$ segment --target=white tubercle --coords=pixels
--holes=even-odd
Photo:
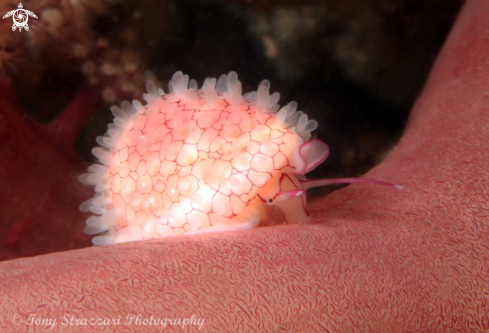
[[[94,173],[101,173],[106,171],[106,166],[98,164],[94,164],[88,167],[88,171]]]
[[[242,97],[242,87],[241,83],[238,79],[237,73],[233,71],[227,75],[226,81],[227,87],[227,92],[231,97],[232,104],[233,108],[233,110],[237,110],[240,111],[238,107]]]
[[[104,143],[106,148],[111,148],[115,146],[116,144],[116,140],[113,138],[104,136],[103,139],[103,143]]]
[[[298,133],[302,133],[305,129],[306,126],[308,122],[308,116],[305,114],[303,114],[299,119],[296,126],[296,130]]]
[[[269,89],[271,85],[270,86],[270,81],[268,80],[262,80],[259,85],[260,86],[264,86],[268,88]]]
[[[99,206],[101,207],[106,205],[111,202],[109,198],[102,195],[94,199],[92,203],[95,206]]]
[[[79,206],[79,210],[83,212],[87,212],[91,209],[90,208],[92,205],[93,198],[92,198],[85,201]]]
[[[214,89],[215,87],[217,82],[218,81],[214,78],[207,77],[204,81],[202,88],[203,91],[204,86],[209,85],[213,87]]]
[[[237,106],[240,103],[242,95],[242,86],[240,81],[237,81],[231,88],[231,92],[232,102],[233,106]]]
[[[298,111],[294,113],[286,119],[286,123],[291,127],[296,127],[297,124],[300,118],[303,114],[303,112],[302,111]]]
[[[109,229],[108,235],[102,236],[97,236],[92,239],[92,243],[96,246],[109,245],[113,243],[114,239],[113,235],[111,233]]]
[[[98,158],[102,164],[106,165],[110,165],[111,161],[111,157],[109,152],[101,147],[96,147],[92,149],[92,154]]]
[[[315,130],[318,126],[318,122],[315,120],[309,120],[305,128],[306,133],[307,132],[311,132]]]
[[[276,111],[277,113],[280,107],[279,104],[275,104],[274,106],[270,108],[271,111],[276,113]]]
[[[115,140],[117,140],[120,136],[120,131],[116,128],[109,128],[107,132],[107,136],[108,135]],[[110,125],[114,125],[114,127],[117,127],[113,124],[108,124]]]
[[[280,109],[280,110],[277,114],[277,119],[280,123],[285,124],[286,124],[286,119],[292,115],[295,111],[297,107],[297,103],[293,101],[288,104]]]
[[[117,106],[113,106],[112,108],[111,106],[111,112],[115,118],[116,117],[121,118],[126,120],[129,119],[129,115],[127,114],[118,107]]]
[[[111,146],[104,141],[105,137],[99,136],[96,137],[96,142],[101,146],[106,148],[110,148],[113,146]]]
[[[227,91],[227,76],[226,74],[222,74],[219,78],[216,85],[216,91],[220,93],[223,93]]]
[[[100,147],[96,147],[92,149],[92,151],[93,155],[99,158],[110,158],[110,151],[107,150]]]
[[[197,102],[198,100],[198,98],[197,91],[193,89],[189,89],[184,93],[184,97],[189,100],[193,102]]]
[[[287,117],[288,110],[286,106],[280,109],[277,114],[276,117],[277,122],[281,124],[285,124],[285,120]]]
[[[160,95],[156,86],[151,80],[147,80],[149,81],[146,81],[146,89],[148,93],[149,94],[156,98],[157,97]]]
[[[103,184],[103,183],[101,184],[97,184],[95,188],[95,192],[102,192],[106,190],[108,190],[108,188],[109,188],[107,184]]]
[[[93,205],[89,207],[89,211],[91,211],[96,214],[102,213],[102,216],[92,216],[86,221],[87,227],[85,227],[84,232],[87,234],[96,234],[105,231],[109,230],[110,223],[116,218],[121,215],[119,210],[113,209],[106,211],[103,208],[94,206]],[[85,209],[81,211],[87,211],[86,209],[89,202],[87,201],[80,206],[80,209]],[[94,201],[98,199],[96,197]]]
[[[189,100],[193,102],[198,101],[198,96],[196,92],[197,88],[198,89],[196,80],[191,80],[189,86],[189,76],[182,73],[183,72],[177,71],[173,76],[169,84],[170,89],[174,94],[180,95]]]
[[[106,231],[109,229],[109,226],[105,224],[103,225],[95,226],[91,226],[87,225],[84,229],[84,233],[89,235],[93,234],[97,234],[101,232]]]
[[[202,89],[204,93],[204,95],[208,103],[212,106],[213,106],[217,103],[218,99],[218,95],[215,88],[216,81],[214,77],[213,79],[207,80],[207,78]]]
[[[142,111],[144,108],[141,103],[137,100],[133,100],[132,103],[132,105],[136,110],[138,112]]]
[[[270,103],[270,97],[269,90],[270,84],[268,80],[263,80],[258,87],[256,94],[256,107],[258,112],[265,112],[267,107]]]
[[[199,90],[198,89],[197,81],[193,79],[192,78],[189,82],[189,89],[195,90]]]
[[[185,93],[188,89],[189,80],[189,76],[187,75],[183,75],[183,77],[178,86],[178,89],[181,90],[181,93]]]
[[[143,98],[147,103],[148,104],[152,103],[153,99],[154,101],[153,97],[149,94],[145,93],[144,92],[142,98],[143,96]]]
[[[88,173],[84,174],[81,174],[78,178],[78,179],[82,184],[89,185],[95,185],[93,184],[88,183],[87,179],[88,175],[91,175]]]
[[[182,71],[179,71],[175,72],[169,84],[171,88],[172,92],[180,95],[184,95],[188,89],[189,76],[187,75],[183,75]]]
[[[164,95],[164,91],[160,88],[157,88],[155,84],[151,80],[147,80],[146,82],[146,86],[147,94],[143,94],[143,99],[149,104],[156,100],[159,96]],[[135,106],[138,111],[140,111],[140,109],[139,108]],[[134,102],[133,100],[133,104],[134,106]]]
[[[86,223],[88,226],[95,227],[105,225],[107,225],[107,223],[103,218],[102,216],[91,216],[91,217],[87,219]]]
[[[268,107],[271,109],[277,104],[280,98],[280,94],[278,92],[274,92],[270,97],[270,99]]]
[[[294,113],[296,112],[298,106],[297,102],[293,101],[291,102],[287,105],[288,111],[288,116],[290,116]]]
[[[238,81],[239,83],[237,73],[234,71],[233,71],[229,73],[226,78],[226,83],[227,93],[232,96],[233,96],[233,89],[236,83],[237,85]]]
[[[124,113],[128,115],[128,117],[132,117],[138,111],[127,101],[123,101],[121,104],[121,108]]]
[[[85,181],[90,184],[95,185],[102,183],[105,179],[105,173],[103,172],[98,172],[96,173],[89,173],[87,177],[86,175]]]
[[[127,123],[126,121],[125,121],[121,118],[115,118],[114,117],[113,122],[121,131],[126,127]]]
[[[105,213],[105,209],[103,207],[97,206],[93,206],[93,204],[90,208],[90,212],[92,212],[94,214],[101,215]]]

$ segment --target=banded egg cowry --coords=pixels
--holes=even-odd
[[[151,82],[147,81],[147,93],[142,96],[147,103],[143,106],[139,101],[125,102],[111,108],[114,118],[105,135],[97,138],[99,146],[91,151],[101,162],[88,167],[89,173],[79,176],[82,183],[95,186],[95,196],[81,204],[80,209],[94,214],[87,219],[85,233],[99,235],[93,238],[93,245],[103,245],[200,232],[238,230],[253,228],[266,218],[266,206],[275,205],[284,213],[286,222],[303,222],[310,219],[306,206],[306,190],[311,187],[344,183],[369,183],[399,188],[403,187],[380,181],[361,178],[344,178],[308,180],[303,176],[324,161],[329,153],[329,147],[321,141],[310,137],[319,124],[297,109],[297,103],[291,102],[280,108],[278,103],[280,96],[277,92],[270,94],[270,82],[264,79],[256,90],[244,95],[236,71],[216,78],[207,78],[199,89],[196,81],[179,71],[172,76],[167,94]]]

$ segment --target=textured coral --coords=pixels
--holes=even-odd
[[[382,332],[418,331],[489,331],[489,234],[488,215],[489,161],[488,64],[489,42],[487,38],[489,3],[481,0],[470,0],[465,6],[435,65],[424,91],[413,110],[403,138],[397,149],[383,163],[367,175],[372,178],[387,177],[405,185],[406,191],[386,192],[383,188],[354,185],[313,203],[311,211],[315,224],[278,226],[231,233],[210,234],[93,248],[0,263],[0,284],[3,310],[0,325],[4,330],[14,330],[9,318],[16,312],[25,317],[33,312],[43,318],[57,318],[60,322],[66,313],[82,318],[126,316],[131,313],[161,317],[189,317],[193,314],[207,321],[201,331],[315,331],[348,332],[357,327],[363,331]],[[153,332],[156,328],[149,326],[106,327],[106,331],[131,332]],[[77,326],[76,332],[93,332],[95,327]],[[34,329],[22,324],[16,328],[26,331]],[[67,328],[59,325],[53,331],[63,331]]]

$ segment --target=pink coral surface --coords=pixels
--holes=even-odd
[[[201,331],[212,332],[319,331],[346,332],[358,329],[375,332],[428,331],[489,331],[489,91],[489,1],[472,0],[467,2],[433,69],[423,93],[414,107],[404,135],[396,150],[380,165],[366,175],[370,178],[385,179],[406,186],[404,191],[364,185],[351,185],[311,204],[310,210],[314,224],[265,227],[246,231],[170,237],[163,239],[84,249],[14,260],[0,263],[1,316],[0,327],[4,332],[41,330],[49,325],[28,325],[27,316],[35,314],[39,319],[58,319],[52,331],[152,332],[161,329],[150,325],[125,324],[126,315],[139,314],[143,318],[189,318],[206,319]],[[121,318],[121,325],[93,326],[63,326],[64,318]],[[22,315],[24,322],[16,326],[10,321],[14,314]],[[182,331],[182,326],[166,326],[167,331]],[[198,326],[187,326],[183,331],[197,331]]]

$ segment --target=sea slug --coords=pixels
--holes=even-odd
[[[88,167],[89,173],[79,176],[82,183],[95,186],[95,197],[83,203],[79,209],[96,214],[87,219],[86,234],[105,233],[93,238],[93,244],[102,245],[208,231],[241,230],[255,227],[266,217],[265,206],[274,204],[283,211],[287,222],[307,221],[310,217],[306,208],[306,189],[321,185],[357,182],[372,183],[400,188],[402,187],[380,181],[358,178],[308,180],[303,176],[325,160],[329,153],[328,145],[310,137],[319,124],[297,109],[297,103],[291,102],[281,108],[277,103],[280,97],[278,93],[269,94],[270,82],[263,80],[256,91],[242,95],[242,86],[235,71],[218,78],[207,78],[199,90],[196,81],[176,71],[169,84],[170,93],[166,94],[151,82],[147,82],[147,94],[142,95],[147,104],[123,102],[121,108],[114,106],[111,111],[115,117],[105,136],[96,138],[99,145],[91,151],[102,162]]]

